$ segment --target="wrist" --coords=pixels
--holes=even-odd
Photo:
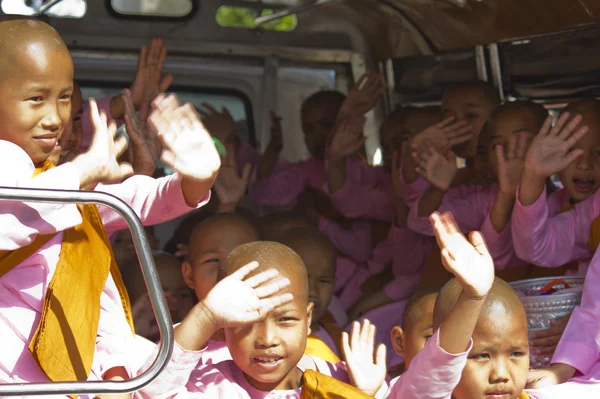
[[[546,179],[549,177],[544,174],[540,173],[536,170],[533,168],[529,167],[525,165],[522,172],[521,182],[541,182],[545,183]]]
[[[197,327],[209,331],[211,336],[217,331],[221,328],[218,321],[214,311],[207,305],[205,300],[201,300],[192,310],[193,320],[195,320]]]
[[[89,157],[83,154],[78,156],[70,162],[75,166],[75,170],[78,170],[80,184],[79,187],[82,190],[90,186],[99,181],[98,174],[96,168],[92,166],[96,164],[94,162],[90,162]]]
[[[559,381],[559,383],[563,383],[573,377],[577,369],[567,364],[561,363],[555,363],[550,366],[550,368],[553,372]]]

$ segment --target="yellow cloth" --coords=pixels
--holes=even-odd
[[[530,397],[524,390],[518,398],[519,399],[530,399]]]
[[[600,243],[600,216],[593,220],[593,221],[591,225],[590,232],[589,240],[588,241],[588,245],[594,252],[597,250]]]
[[[133,333],[134,331],[129,299],[96,206],[92,205],[82,206],[82,224],[64,231],[59,261],[52,279],[48,287],[38,327],[29,345],[29,349],[36,361],[51,381],[84,381],[88,378],[94,356],[100,311],[100,297],[110,272],[119,292],[127,320]],[[37,251],[55,235],[39,235],[32,244],[13,251],[0,251],[0,276],[4,275]],[[37,169],[34,176],[53,167],[47,160],[42,167]]]
[[[322,340],[315,336],[312,335],[307,337],[307,342],[305,352],[305,354],[311,355],[319,358],[333,364],[340,362],[340,360],[337,356]]]
[[[355,388],[332,377],[324,375],[312,370],[306,370],[303,375],[303,385],[300,399],[362,399],[373,398]]]

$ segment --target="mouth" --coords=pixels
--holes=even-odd
[[[485,394],[486,398],[493,399],[506,399],[510,398],[512,393],[509,391],[494,391]]]
[[[60,147],[59,144],[58,135],[56,134],[45,134],[47,135],[42,135],[34,137],[34,138],[40,147],[46,151],[50,152],[55,150],[55,147]]]
[[[283,362],[283,357],[276,355],[264,355],[260,356],[256,356],[251,359],[253,365],[264,372],[271,372],[277,369]]]
[[[576,191],[582,193],[591,193],[595,185],[595,180],[593,179],[582,179],[574,178],[573,181],[575,188]]]

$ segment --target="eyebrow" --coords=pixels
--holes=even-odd
[[[477,104],[469,103],[462,105],[462,108],[481,108],[481,106]]]

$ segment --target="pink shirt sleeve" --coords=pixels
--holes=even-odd
[[[14,250],[29,244],[40,234],[47,234],[56,233],[75,226],[81,223],[81,216],[75,204],[37,203],[26,203],[19,201],[0,201],[0,250]],[[29,156],[19,147],[12,143],[0,140],[0,170],[4,171],[0,176],[0,186],[8,187],[75,190],[79,189],[80,177],[74,166],[68,163],[52,169],[32,178],[35,168]]]
[[[489,213],[494,200],[496,191],[494,190],[489,191],[480,186],[462,186],[458,188],[450,188],[438,209],[439,213],[448,211],[452,213],[458,225],[463,233],[468,233],[474,230],[480,230],[486,217]],[[429,219],[429,215],[421,218],[418,214],[419,199],[411,209],[408,219],[408,225],[411,230],[424,235],[433,236],[433,230]]]
[[[249,190],[250,197],[258,204],[273,206],[291,204],[304,190],[308,181],[308,166],[307,162],[295,163],[292,164],[283,162],[277,165],[270,176],[259,181],[256,178],[256,170],[254,171]]]
[[[472,341],[467,351],[457,354],[449,354],[441,348],[439,340],[439,328],[428,341],[424,349],[416,355],[407,371],[392,381],[386,397],[393,399],[418,399],[425,398],[450,399],[453,391],[458,384],[467,361],[468,354],[472,347]]]
[[[581,305],[575,308],[552,359],[552,363],[562,363],[567,364],[575,368],[585,376],[600,360],[600,254],[598,250],[593,258],[587,273],[582,296]]]
[[[210,198],[210,190],[205,196],[195,207],[188,206],[184,198],[181,186],[181,175],[175,174],[156,179],[146,176],[136,175],[119,184],[105,185],[99,184],[94,190],[105,192],[116,196],[124,201],[133,209],[144,224],[149,225],[161,223],[175,218],[200,207],[207,203]],[[106,207],[98,207],[108,236],[118,230],[127,228],[126,222],[114,211]]]
[[[413,182],[409,184],[404,178],[403,172],[404,171],[400,170],[400,178],[402,190],[404,194],[404,200],[406,205],[410,208],[414,207],[414,206],[418,199],[431,185],[425,178],[419,177]]]
[[[261,154],[254,148],[244,141],[245,140],[239,139],[240,143],[236,155],[236,163],[240,171],[246,164],[250,164],[254,166],[258,164],[260,160]]]
[[[343,187],[333,194],[331,194],[328,184],[325,184],[324,191],[330,195],[332,203],[341,214],[348,218],[367,218],[388,221],[394,215],[394,195],[391,178],[382,167],[374,167],[359,161],[348,159],[346,162],[346,181]]]
[[[81,118],[82,128],[82,140],[81,145],[79,150],[83,152],[87,151],[90,145],[94,135],[94,129],[90,118],[90,114],[89,101],[84,99],[82,106],[82,114]],[[113,97],[105,97],[107,98],[96,99],[97,104],[99,112],[103,111],[106,113],[108,122],[112,119],[112,115],[110,113],[110,103]]]
[[[513,243],[512,235],[511,222],[507,225],[503,231],[499,233],[494,228],[490,218],[491,214],[488,214],[485,219],[483,224],[480,230],[485,238],[487,245],[494,262],[495,268],[501,270],[510,267],[524,266],[528,263],[520,259],[516,254]]]
[[[372,248],[372,240],[371,225],[369,221],[365,220],[357,220],[353,221],[351,228],[347,230],[335,222],[322,216],[320,216],[318,229],[327,236],[338,251],[357,262],[366,262],[369,258]]]
[[[591,251],[587,245],[592,221],[600,214],[598,207],[600,200],[600,190],[594,196],[578,204],[570,211],[550,217],[545,190],[534,203],[528,206],[522,205],[517,197],[511,220],[513,240],[516,253],[521,259],[542,267],[558,267],[573,261],[590,257]]]

